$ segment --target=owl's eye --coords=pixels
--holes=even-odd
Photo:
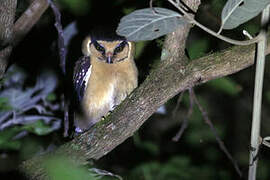
[[[102,53],[105,53],[105,48],[98,43],[99,42],[94,41],[93,43],[95,48],[96,48],[96,50]]]
[[[114,54],[121,53],[119,52],[123,51],[124,48],[127,43],[128,42],[124,41],[120,43],[114,50]]]

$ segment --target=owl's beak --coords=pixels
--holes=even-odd
[[[106,54],[106,62],[110,64],[114,62],[112,60],[113,58],[113,53],[109,52],[107,53]]]

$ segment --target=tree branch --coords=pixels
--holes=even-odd
[[[46,10],[48,8],[49,4],[47,1],[48,0],[33,0],[33,1],[29,6],[27,9],[20,17],[16,22],[14,26],[14,32],[13,45],[16,46],[25,36],[32,28],[38,21],[42,15]]]
[[[15,17],[15,13],[17,4],[17,0],[2,0],[0,6],[0,52],[0,76],[4,73],[8,63],[8,59],[12,50],[12,47],[9,47],[13,34],[13,25]]]
[[[47,0],[34,0],[30,5],[28,8],[14,24],[14,18],[9,20],[9,25],[4,26],[0,26],[0,45],[4,46],[3,45],[2,42],[7,42],[4,44],[6,48],[2,49],[0,47],[0,78],[2,78],[5,72],[6,68],[8,64],[8,60],[13,48],[14,47],[21,41],[37,22],[48,7],[48,3]],[[14,7],[10,4],[5,7],[5,4],[1,2],[0,6],[0,23],[1,25],[7,23],[3,20],[6,20],[7,15],[10,11],[9,8]],[[13,32],[12,35],[8,35],[8,42],[1,39],[3,30],[1,27],[6,29],[8,32],[11,31]],[[8,1],[16,1],[14,0],[6,0],[3,2]],[[16,6],[15,4],[14,14],[15,15]],[[9,33],[4,33],[7,34],[11,34]]]

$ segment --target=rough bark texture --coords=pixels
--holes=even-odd
[[[115,110],[111,115],[83,134],[80,135],[69,142],[61,146],[56,150],[48,155],[38,156],[23,162],[20,167],[21,171],[25,172],[30,179],[47,179],[46,173],[42,165],[43,161],[50,156],[59,154],[66,155],[77,164],[84,164],[89,159],[98,159],[105,155],[128,138],[133,135],[136,130],[164,103],[182,91],[213,79],[225,76],[239,71],[246,68],[254,63],[255,45],[245,46],[236,46],[221,52],[211,54],[202,58],[188,62],[184,52],[186,38],[191,25],[187,25],[168,35],[165,41],[163,49],[164,54],[160,63],[150,74],[142,84],[119,106]],[[186,3],[194,10],[196,10],[200,2],[199,0],[190,0]]]
[[[13,26],[15,18],[15,13],[17,4],[17,0],[2,0],[0,4],[0,78],[4,73],[8,63],[8,59],[12,50],[12,47],[9,46],[10,43],[13,35]]]
[[[14,30],[13,45],[17,45],[25,36],[32,28],[38,21],[42,15],[46,10],[48,8],[49,4],[47,0],[31,0],[33,1],[27,9],[16,22],[14,26]]]
[[[47,0],[34,0],[29,7],[16,22],[14,25],[15,12],[16,8],[17,0],[2,0],[0,4],[0,79],[2,78],[5,72],[6,68],[8,64],[8,60],[12,51],[13,47],[17,45],[25,36],[37,22],[41,16],[45,11],[48,7],[48,3]]]
[[[2,0],[0,6],[0,22],[1,26],[0,27],[0,41],[1,45],[4,45],[9,43],[12,37],[13,31],[13,25],[15,18],[15,13],[17,4],[17,0]]]

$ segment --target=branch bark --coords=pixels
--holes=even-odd
[[[13,47],[14,47],[21,41],[37,22],[48,7],[48,3],[47,0],[34,0],[28,8],[14,24],[14,20],[16,8],[17,0],[5,0],[0,5],[0,46],[5,47],[0,49],[0,80],[4,74],[8,64],[8,60],[12,51]]]
[[[13,26],[15,17],[15,13],[17,4],[17,0],[2,0],[0,6],[0,25],[1,23],[0,30],[0,76],[4,73],[8,63],[8,59],[12,50],[12,47],[9,47],[13,34]]]
[[[16,46],[26,35],[38,21],[42,15],[46,10],[49,6],[49,4],[47,0],[34,0],[29,6],[27,9],[20,17],[16,22],[14,26],[14,33],[13,42],[13,46]]]

